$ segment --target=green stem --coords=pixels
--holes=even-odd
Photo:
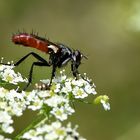
[[[35,120],[28,126],[17,135],[14,139],[15,140],[20,140],[21,138],[20,137],[26,132],[35,127],[47,119],[49,118],[47,116],[43,114],[39,114]]]

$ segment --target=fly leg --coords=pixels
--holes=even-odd
[[[32,80],[33,70],[34,66],[51,66],[47,61],[45,62],[33,62],[33,63],[30,70],[29,74],[28,83],[24,88],[23,90],[25,91],[29,86],[32,82]]]
[[[13,63],[12,65],[17,66],[19,65],[24,61],[31,55],[33,56],[38,60],[40,61],[38,62],[34,62],[31,67],[28,80],[28,83],[23,90],[26,90],[32,81],[32,77],[33,69],[34,66],[51,66],[51,64],[49,63],[44,59],[37,54],[33,52],[30,52],[30,53],[21,58],[21,59],[14,64]],[[9,65],[11,65],[11,64],[7,64],[1,63],[0,64]]]
[[[73,74],[73,75],[76,79],[77,80],[78,79],[78,75],[80,75],[81,78],[86,81],[90,84],[91,84],[91,81],[90,81],[84,77],[84,76],[79,73],[78,69],[73,62],[71,65],[71,70]]]
[[[17,66],[22,63],[25,59],[31,55],[33,56],[40,61],[45,63],[49,63],[48,62],[37,54],[33,52],[30,52],[30,53],[26,55],[14,64],[14,66]]]
[[[76,67],[74,62],[72,62],[71,66],[71,70],[73,74],[73,75],[77,80],[78,78],[77,76],[79,73]]]
[[[12,65],[17,66],[22,63],[22,62],[26,60],[26,58],[27,58],[31,55],[35,57],[37,59],[42,62],[47,62],[48,64],[48,62],[37,54],[33,52],[30,52],[30,53],[26,55],[19,60],[14,64],[13,63]],[[12,64],[7,64],[1,63],[0,64],[6,65],[10,65],[9,66]]]
[[[53,65],[51,77],[50,81],[49,86],[51,86],[53,78],[54,78],[56,70],[56,66],[54,65]]]

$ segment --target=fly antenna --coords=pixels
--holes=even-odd
[[[85,55],[81,54],[81,57],[87,59],[89,58]]]

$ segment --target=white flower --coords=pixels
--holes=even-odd
[[[40,124],[35,128],[23,134],[22,138],[33,140],[75,140],[75,138],[79,139],[80,140],[84,140],[86,139],[82,138],[76,130],[77,130],[77,127],[73,128],[70,127],[72,126],[68,124],[66,127],[62,126],[61,122],[57,121],[55,122],[50,123],[52,124],[44,124],[46,123]]]
[[[101,102],[103,106],[106,111],[109,110],[110,110],[110,104],[104,100],[102,98],[101,101],[99,102]]]
[[[0,107],[3,111],[7,106],[7,103],[4,101],[0,101]]]
[[[60,84],[58,84],[60,83],[56,84],[56,86],[54,90],[55,93],[58,93],[60,90]]]
[[[66,80],[67,76],[66,75],[62,75],[64,76],[61,76],[61,81],[64,82],[62,81]]]
[[[66,75],[62,75],[58,77],[53,79],[53,82],[56,83],[61,83],[66,82],[64,81],[68,78],[67,77]]]
[[[97,104],[101,103],[106,111],[109,110],[110,110],[110,105],[108,101],[109,101],[109,97],[106,95],[101,95],[99,96],[94,99],[94,103]]]
[[[35,100],[34,101],[30,106],[29,104],[28,108],[33,110],[33,111],[37,110],[41,108],[43,104],[43,101],[38,98]]]
[[[30,103],[30,102],[34,102],[35,98],[38,98],[37,94],[37,90],[34,90],[30,92],[25,92],[25,96],[27,101]]]
[[[73,108],[70,107],[68,103],[60,107],[53,108],[50,113],[51,113],[58,119],[62,121],[66,120],[68,116],[69,115],[70,115],[75,112]]]
[[[90,94],[94,94],[94,95],[98,93],[94,90],[96,89],[92,87],[92,86],[88,84],[84,86],[86,87],[84,89],[86,93]]]
[[[17,84],[14,80],[14,78],[18,75],[15,74],[13,70],[9,69],[5,69],[7,70],[4,70],[3,75],[2,81],[3,80],[10,83]]]
[[[63,106],[63,107],[65,111],[68,115],[70,115],[76,111],[67,103]]]
[[[62,96],[60,96],[56,94],[51,97],[45,100],[44,103],[51,107],[56,107],[61,104],[64,103],[68,102],[69,101]]]
[[[66,81],[65,84],[65,86],[63,86],[60,92],[64,93],[68,94],[66,93],[72,92],[72,88],[71,83],[70,81]]]
[[[50,133],[48,132],[53,131],[53,129],[51,125],[47,125],[46,123],[46,126],[44,122],[43,125],[44,126],[38,127],[36,128],[37,132],[38,135],[42,133],[47,133],[45,132]]]
[[[52,114],[58,119],[62,121],[66,120],[68,115],[68,113],[67,115],[64,111],[64,108],[62,106],[61,108],[57,107],[55,109],[54,107],[50,113]]]
[[[11,117],[8,113],[9,112],[4,111],[0,111],[0,123],[6,123],[10,124],[14,122],[13,121]]]
[[[50,91],[48,90],[39,90],[41,91],[37,91],[37,93],[40,98],[44,98],[52,96],[50,95]]]
[[[13,65],[9,66],[8,65],[4,65],[0,64],[0,72],[4,71],[6,69],[13,69],[15,67]]]
[[[76,99],[77,98],[84,98],[88,96],[88,95],[83,89],[76,86],[73,90],[72,92]]]
[[[3,123],[1,129],[2,127],[2,130],[6,133],[10,133],[11,134],[14,130],[12,126],[8,126],[10,125],[7,123]]]
[[[2,87],[0,87],[0,98],[4,98],[5,96],[9,91],[5,89]]]
[[[17,91],[13,90],[11,90],[9,91],[3,88],[0,88],[0,123],[2,131],[4,131],[6,133],[12,133],[14,130],[12,126],[10,126],[13,122],[12,116],[21,116],[26,107],[24,96],[22,93],[18,93]]]
[[[49,132],[49,133],[45,135],[45,139],[52,140],[56,139],[63,140],[66,135],[66,132],[64,126],[63,128],[60,122],[53,122],[51,125],[52,130],[50,131]]]
[[[23,100],[23,95],[17,92],[17,91],[13,89],[11,90],[8,92],[7,92],[6,96],[5,94],[6,99],[11,100],[11,101],[16,99],[17,100]]]
[[[22,104],[16,102],[9,102],[9,104],[11,106],[11,109],[9,109],[10,112],[13,114],[15,114],[16,116],[21,116],[23,114],[24,107],[23,107],[24,105],[22,106]],[[8,111],[8,110],[7,111]]]
[[[30,139],[31,140],[37,136],[36,131],[34,130],[29,130],[27,134],[27,131],[25,134],[24,132],[23,138]]]
[[[73,85],[81,87],[83,86],[85,81],[82,79],[77,79],[79,80],[73,79],[72,82]]]
[[[0,76],[2,79],[4,81],[17,85],[17,83],[22,82],[27,82],[27,79],[23,79],[20,73],[18,73],[16,74],[13,69],[14,67],[15,66],[10,66],[0,65]]]

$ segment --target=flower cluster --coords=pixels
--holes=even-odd
[[[17,85],[19,82],[27,82],[28,80],[23,78],[19,72],[17,73],[15,73],[13,69],[15,67],[13,65],[9,66],[10,65],[0,65],[0,76],[1,80],[9,83]]]
[[[58,119],[61,121],[66,120],[68,116],[75,112],[73,108],[70,105],[72,102],[73,101],[78,98],[82,99],[86,97],[90,94],[91,94],[95,95],[96,93],[94,84],[90,85],[87,78],[87,80],[85,80],[81,79],[83,78],[79,78],[79,80],[77,80],[74,78],[70,78],[65,75],[65,71],[61,71],[60,74],[60,76],[53,79],[52,86],[50,90],[48,92],[51,94],[45,94],[48,95],[47,99],[45,99],[44,104],[46,104],[52,108],[53,109],[49,112],[52,114]],[[47,84],[45,80],[43,80],[41,81],[45,84]]]
[[[0,89],[0,131],[7,133],[11,133],[15,130],[12,125],[13,123],[13,115],[18,117],[22,115],[24,110],[29,109],[33,111],[39,110],[39,113],[46,114],[47,121],[40,123],[36,126],[34,126],[26,132],[19,137],[26,139],[37,139],[42,140],[44,139],[53,140],[57,139],[62,140],[64,139],[69,140],[79,139],[84,140],[84,138],[80,137],[79,133],[76,131],[76,127],[72,130],[70,123],[65,127],[61,126],[63,121],[68,119],[68,116],[73,114],[75,111],[71,104],[79,100],[84,102],[86,97],[90,95],[96,95],[97,93],[95,90],[95,85],[90,81],[86,75],[82,78],[79,74],[79,78],[77,81],[75,78],[67,77],[64,70],[60,72],[60,76],[54,78],[52,82],[52,86],[48,89],[42,90],[42,88],[46,87],[50,81],[48,80],[41,80],[41,84],[38,88],[31,91],[23,91],[19,93],[18,91],[14,89],[8,90],[1,86]],[[4,65],[0,65],[0,75],[1,83],[6,84],[8,83],[16,85],[20,82],[27,82],[27,79],[22,78],[21,73],[15,73],[13,69],[15,67]],[[110,105],[108,102],[108,96],[104,95],[103,96],[99,96],[91,103],[101,103],[106,111],[110,109]],[[47,123],[49,117],[56,121]],[[4,137],[0,135],[1,139],[4,139]]]
[[[14,129],[11,125],[13,122],[12,116],[21,116],[26,107],[26,100],[24,99],[24,95],[23,93],[19,93],[15,90],[14,89],[10,90],[8,90],[2,87],[0,87],[0,125],[1,130],[6,133],[11,133],[15,130]],[[22,78],[21,74],[20,73],[16,74],[13,69],[13,66],[0,65],[0,78],[2,81],[1,80],[1,84],[2,82],[6,84],[7,83],[17,84],[19,82],[26,82],[26,80]]]
[[[35,128],[30,130],[23,135],[22,138],[26,139],[35,140],[77,140],[75,139],[81,140],[85,140],[85,139],[81,137],[77,131],[77,127],[76,125],[73,129],[71,126],[71,123],[68,123],[66,127],[63,127],[61,122],[57,121],[56,121],[49,124],[41,124]]]
[[[12,133],[14,129],[13,128],[11,125],[13,123],[12,116],[20,116],[24,113],[23,112],[26,108],[26,101],[24,97],[24,91],[23,93],[19,93],[15,90],[10,90],[4,89],[2,86],[0,89],[0,123],[2,131],[4,131],[6,133]]]

